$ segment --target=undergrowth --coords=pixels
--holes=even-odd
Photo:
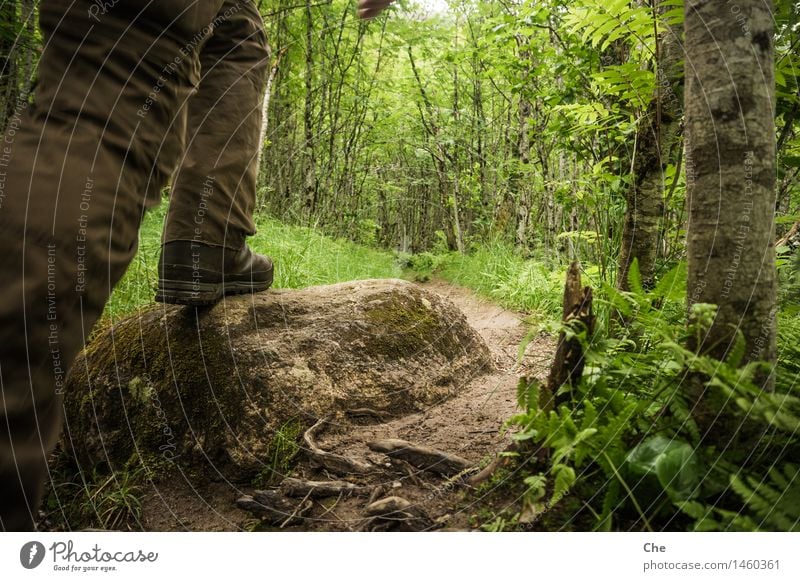
[[[71,465],[68,458],[61,456],[50,470],[54,477],[48,486],[43,507],[45,514],[45,524],[48,530],[73,530],[88,529],[111,530],[142,530],[142,499],[148,478],[145,470],[140,466],[107,473],[96,469],[90,472],[82,471]]]
[[[299,442],[304,430],[303,425],[298,419],[292,419],[281,426],[273,437],[265,455],[266,461],[264,468],[257,474],[253,481],[253,485],[257,488],[264,488],[276,485],[289,474],[301,449]]]
[[[800,322],[795,316],[781,316],[776,391],[764,392],[754,384],[757,370],[765,368],[763,362],[742,363],[745,347],[743,336],[724,362],[693,352],[685,347],[689,334],[702,333],[714,317],[715,305],[695,304],[688,326],[680,315],[685,299],[685,267],[679,266],[666,275],[651,292],[641,288],[635,268],[631,276],[631,292],[621,292],[609,286],[602,286],[599,318],[612,321],[611,313],[621,313],[627,321],[625,328],[601,323],[592,337],[577,323],[562,326],[567,336],[580,338],[585,350],[586,370],[578,386],[573,386],[571,401],[551,410],[550,397],[536,380],[521,380],[518,396],[521,413],[508,420],[527,466],[520,477],[526,486],[520,510],[505,520],[505,530],[532,525],[572,494],[581,496],[582,509],[562,516],[558,528],[608,530],[789,531],[800,530],[800,444],[800,400],[796,391],[800,357]],[[683,386],[694,380],[704,382],[707,397],[730,419],[725,425],[740,426],[726,445],[705,443],[694,417]]]
[[[414,273],[416,280],[424,282],[436,275],[455,284],[469,288],[507,308],[525,312],[540,319],[553,320],[560,318],[564,268],[541,261],[522,258],[514,246],[498,241],[479,246],[470,254],[451,253],[441,254],[424,253],[416,255],[400,255],[399,259],[403,265]],[[591,281],[598,272],[593,266],[583,273]]]

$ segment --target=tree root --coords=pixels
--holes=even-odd
[[[389,415],[385,412],[384,412],[370,408],[356,408],[354,409],[346,410],[345,415],[355,418],[371,417],[379,423],[384,423]]]
[[[306,498],[299,502],[289,500],[282,494],[273,490],[257,490],[251,495],[247,495],[237,499],[236,504],[240,509],[246,510],[260,517],[271,524],[283,527],[301,523],[304,517],[313,506],[313,502]]]
[[[280,492],[286,496],[298,498],[299,497],[322,498],[336,496],[367,495],[372,492],[373,487],[369,486],[358,486],[349,482],[341,481],[308,481],[290,477],[286,477],[280,484]]]
[[[305,432],[303,438],[306,445],[306,451],[312,463],[317,466],[339,475],[356,474],[366,474],[374,472],[374,468],[369,464],[337,454],[323,450],[316,444],[315,439],[318,434],[330,422],[330,415],[319,420]]]
[[[404,460],[397,458],[390,458],[391,463],[397,468],[417,487],[431,489],[431,485],[422,481],[418,475],[418,470],[412,465]]]
[[[422,470],[433,472],[445,476],[451,476],[463,471],[472,465],[469,461],[454,455],[424,446],[418,446],[399,439],[386,439],[369,443],[368,446],[372,451],[384,453],[390,457],[402,460]]]
[[[426,513],[417,505],[413,505],[404,498],[396,496],[390,496],[372,503],[365,508],[364,514],[368,517],[360,529],[369,531],[396,530],[416,531],[428,529],[434,524]]]
[[[491,462],[478,473],[466,479],[467,484],[474,487],[479,485],[489,480],[496,472],[510,463],[511,457],[505,454],[517,452],[518,448],[517,444],[511,444],[502,452],[497,454]]]
[[[367,505],[371,505],[378,500],[392,489],[392,483],[383,483],[375,486],[373,489],[367,502]]]
[[[498,453],[492,461],[478,473],[466,478],[465,482],[470,486],[475,487],[487,481],[499,470],[517,461],[523,464],[531,463],[531,466],[542,466],[546,465],[550,454],[550,449],[542,447],[534,449],[530,446],[520,442],[514,442],[507,447],[502,452]]]

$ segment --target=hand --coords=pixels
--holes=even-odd
[[[358,0],[358,16],[362,19],[370,19],[377,16],[387,7],[395,1],[393,0]]]

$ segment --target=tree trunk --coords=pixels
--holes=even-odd
[[[710,328],[693,342],[692,348],[720,359],[725,358],[735,346],[737,330],[743,334],[746,345],[743,361],[765,360],[774,365],[776,358],[776,273],[774,247],[775,159],[773,25],[771,2],[743,0],[732,6],[725,0],[687,0],[685,8],[686,88],[686,168],[689,209],[688,242],[688,305],[711,303],[718,305],[718,312]],[[758,380],[762,387],[770,389],[775,379],[765,372]],[[703,397],[698,393],[692,393],[703,407]]]
[[[514,151],[517,163],[509,177],[509,186],[514,194],[517,201],[516,214],[516,244],[526,255],[530,246],[530,241],[528,236],[531,210],[531,200],[528,167],[529,169],[531,143],[530,142],[530,123],[532,112],[532,105],[525,93],[521,92],[519,97],[518,110],[518,134],[514,146]],[[526,64],[524,77],[529,80],[531,76],[531,54],[530,47],[531,39],[522,35],[517,35],[516,39],[519,50],[520,60]]]
[[[452,155],[453,159],[452,166],[453,170],[452,201],[452,207],[454,235],[458,252],[462,254],[465,252],[464,239],[461,223],[460,184],[460,171],[458,138],[454,138],[455,142]],[[458,128],[460,124],[459,103],[459,87],[458,66],[454,61],[453,68],[453,102],[452,115],[454,127]],[[455,47],[458,51],[458,26],[456,26]]]
[[[525,96],[520,96],[518,121],[519,125],[519,131],[515,149],[518,165],[514,168],[508,184],[516,196],[517,202],[516,233],[516,245],[527,253],[530,243],[528,235],[531,206],[527,171],[530,159],[530,140],[529,131],[532,106]]]
[[[21,17],[24,30],[25,43],[24,52],[21,58],[21,85],[20,89],[21,93],[27,99],[29,93],[30,93],[35,75],[35,54],[38,47],[35,39],[36,25],[35,4],[34,0],[21,0]]]
[[[655,94],[644,117],[640,121],[636,137],[636,149],[633,170],[633,182],[626,196],[626,208],[618,266],[617,287],[621,290],[629,290],[628,278],[630,267],[636,259],[644,288],[652,287],[659,235],[659,223],[664,211],[663,193],[664,189],[664,174],[670,159],[670,154],[678,140],[682,109],[683,83],[680,74],[680,29],[671,26],[661,37],[658,44],[656,87]]]
[[[0,2],[0,20],[3,24],[3,29],[0,35],[0,134],[4,130],[8,119],[13,115],[16,106],[18,89],[17,70],[17,40],[12,30],[17,21],[17,5],[16,0],[8,0]]]
[[[304,122],[304,135],[305,145],[304,149],[305,173],[304,178],[305,212],[307,220],[311,220],[316,208],[316,161],[314,147],[313,118],[313,98],[312,87],[314,62],[313,57],[313,40],[314,32],[311,0],[306,0],[305,7],[306,29],[305,91]]]
[[[268,128],[269,114],[269,107],[271,99],[273,85],[278,73],[280,61],[287,49],[285,47],[274,57],[266,81],[262,105],[262,122],[259,140],[259,167],[262,153],[265,147],[265,141]],[[274,56],[271,48],[268,44],[268,50],[270,57]]]

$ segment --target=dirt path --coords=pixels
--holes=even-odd
[[[468,289],[457,287],[443,281],[434,281],[422,285],[427,289],[450,299],[464,312],[471,326],[477,330],[492,352],[497,371],[477,378],[466,378],[457,395],[418,414],[403,417],[384,424],[368,426],[343,434],[341,438],[331,438],[324,443],[347,453],[362,455],[367,442],[385,438],[398,438],[443,450],[475,461],[503,447],[502,425],[516,410],[516,387],[520,375],[535,375],[543,379],[552,355],[551,340],[547,337],[539,337],[530,343],[522,362],[518,362],[518,348],[528,329],[520,314],[506,310],[478,296]]]
[[[534,375],[544,380],[553,351],[553,339],[546,336],[538,336],[528,345],[524,359],[518,362],[518,348],[528,329],[520,314],[506,310],[478,296],[471,291],[437,279],[421,286],[451,300],[463,311],[469,322],[480,334],[492,352],[496,370],[480,377],[466,378],[455,396],[422,412],[383,423],[341,426],[324,434],[318,443],[324,449],[386,467],[387,473],[368,484],[384,486],[388,494],[396,494],[418,506],[434,521],[446,525],[451,520],[454,502],[453,495],[436,492],[443,482],[441,478],[406,468],[404,472],[388,464],[385,456],[369,451],[366,443],[386,438],[398,438],[460,456],[475,463],[504,447],[507,436],[503,433],[502,424],[516,412],[516,386],[520,375]],[[235,499],[253,491],[246,488],[231,487],[231,483],[209,483],[201,490],[181,482],[159,483],[148,496],[144,504],[143,528],[150,530],[251,530],[257,521],[251,514],[235,507]],[[292,530],[356,530],[363,521],[364,498],[318,500],[319,505],[307,520]],[[327,476],[301,463],[295,475],[305,479],[320,480]]]

